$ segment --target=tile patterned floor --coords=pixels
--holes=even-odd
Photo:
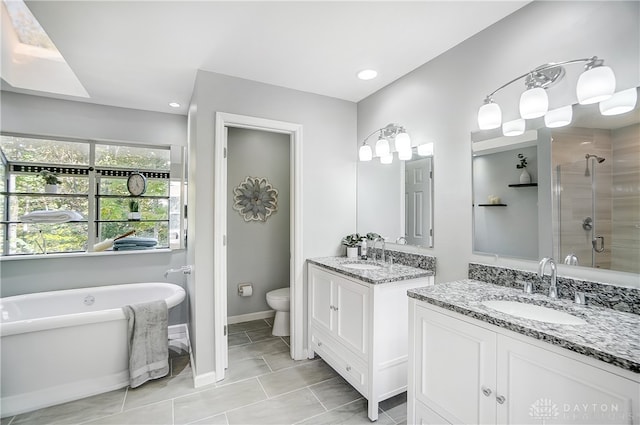
[[[272,424],[369,424],[366,400],[321,359],[294,361],[289,356],[289,337],[273,337],[270,332],[270,319],[229,325],[229,367],[225,380],[206,387],[193,388],[192,373],[188,356],[180,348],[180,344],[171,344],[171,372],[169,376],[145,384],[135,389],[127,388],[72,402],[2,419],[0,425],[47,425],[51,424],[70,425],[169,425],[188,424],[199,425]],[[406,392],[381,403],[377,425],[406,424]]]

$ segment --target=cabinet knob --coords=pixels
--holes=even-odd
[[[488,397],[492,394],[492,390],[486,387],[482,387],[481,389],[483,394],[487,397]]]
[[[499,395],[500,396],[496,396],[496,399],[499,404],[503,404],[506,400],[507,399],[503,396]]]
[[[347,365],[346,369],[347,371],[351,371],[351,366]]]
[[[317,344],[319,347],[322,346],[322,342],[320,341],[319,340]]]

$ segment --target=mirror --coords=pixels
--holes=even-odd
[[[555,129],[545,128],[543,119],[527,120],[527,130],[523,135],[514,137],[498,137],[499,129],[472,133],[474,253],[495,255],[536,261],[545,256],[550,256],[566,264],[583,267],[591,267],[640,274],[640,109],[637,104],[635,110],[617,116],[603,116],[596,105],[573,105],[573,120],[570,126]],[[519,154],[526,158],[526,171],[530,174],[531,184],[521,179],[522,169]]]
[[[433,156],[419,156],[414,148],[413,160],[401,161],[395,157],[392,164],[381,164],[378,158],[364,162],[358,162],[357,177],[357,232],[361,234],[372,232],[382,235],[388,243],[406,244],[425,247],[433,247]]]

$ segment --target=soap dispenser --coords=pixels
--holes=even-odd
[[[367,260],[367,240],[368,239],[364,238],[361,243],[361,259],[363,260]]]

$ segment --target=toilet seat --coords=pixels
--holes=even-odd
[[[274,323],[273,321],[272,335],[277,336],[290,336],[290,286],[269,291],[266,295],[266,300],[269,307],[275,310]]]
[[[270,291],[267,294],[267,298],[274,300],[283,300],[281,301],[289,300],[290,294],[290,288],[286,287],[287,288],[282,288]]]

